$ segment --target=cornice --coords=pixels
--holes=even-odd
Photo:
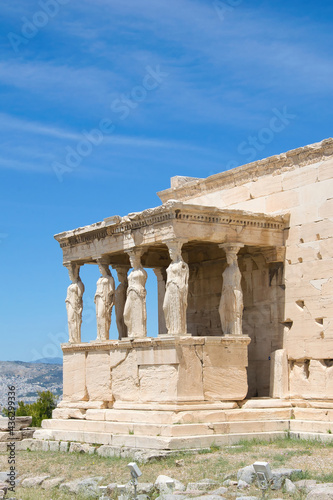
[[[288,221],[286,216],[275,216],[259,213],[253,213],[240,210],[224,209],[220,209],[216,207],[204,206],[193,204],[185,204],[178,201],[170,200],[162,205],[136,213],[132,213],[122,217],[113,217],[94,224],[55,235],[55,239],[59,242],[61,248],[69,247],[114,235],[122,234],[145,227],[163,224],[173,221],[189,223],[233,225],[282,230],[285,228]],[[112,219],[112,223],[108,222]]]
[[[273,156],[247,164],[240,166],[236,168],[213,175],[206,178],[187,182],[177,187],[170,188],[157,193],[163,203],[171,198],[181,201],[187,200],[208,193],[223,189],[239,186],[248,182],[257,180],[260,177],[272,174],[277,175],[285,171],[292,170],[298,167],[303,167],[316,162],[324,161],[333,156],[333,138],[328,138],[323,141],[292,150],[282,154]]]

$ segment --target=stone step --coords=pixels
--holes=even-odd
[[[254,409],[275,408],[281,408],[292,407],[292,404],[290,400],[286,400],[274,398],[252,398],[248,400],[244,400],[244,401],[240,403],[243,409]]]
[[[103,434],[115,436],[120,435],[125,436],[129,435],[144,436],[179,437],[203,435],[232,434],[242,432],[249,433],[258,432],[289,431],[289,420],[275,420],[245,421],[214,423],[183,424],[177,425],[159,425],[146,423],[142,424],[128,423],[79,420],[61,420],[51,419],[42,421],[42,429],[53,431],[60,431],[70,433],[74,431],[85,433]]]
[[[320,421],[302,420],[290,420],[290,430],[297,432],[309,432],[333,434],[333,421],[329,422],[324,421],[324,422]]]
[[[331,434],[326,433],[306,432],[300,432],[292,431],[291,430],[290,435],[291,438],[309,440],[319,440],[323,442],[332,442],[333,440],[333,433]]]
[[[208,448],[212,445],[221,446],[234,444],[244,439],[257,439],[272,440],[285,435],[285,430],[269,432],[259,432],[227,434],[201,435],[195,436],[174,437],[123,435],[117,435],[80,431],[52,430],[53,439],[61,441],[76,441],[80,442],[111,445],[116,448],[121,448],[125,447],[143,449],[168,450],[191,449]],[[38,433],[38,439],[43,439],[43,429]],[[46,434],[44,439],[50,439],[49,431],[45,430]]]
[[[333,422],[333,409],[308,408],[294,408],[293,413],[296,420],[305,420],[320,421]]]
[[[238,408],[225,410],[218,409],[214,410],[210,409],[204,410],[176,411],[149,410],[151,411],[107,409],[89,409],[82,413],[82,410],[73,408],[67,409],[64,408],[53,410],[53,419],[66,419],[73,418],[97,421],[126,422],[137,423],[167,424],[206,423],[211,423],[241,421],[274,420],[289,419],[292,414],[292,408],[288,407],[257,409],[242,409]]]

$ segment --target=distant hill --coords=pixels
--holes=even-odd
[[[33,363],[51,364],[58,364],[62,365],[63,361],[62,358],[56,357],[51,358],[51,357],[49,358],[43,358],[30,362]]]
[[[62,359],[60,364],[54,364],[37,362],[29,363],[18,361],[0,361],[0,407],[7,406],[8,392],[8,386],[15,386],[16,390],[16,402],[21,401],[28,403],[35,402],[38,396],[37,392],[49,390],[60,397],[62,394]]]

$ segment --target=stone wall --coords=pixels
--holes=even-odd
[[[190,265],[187,317],[187,329],[190,334],[194,336],[221,336],[222,332],[220,318],[218,309],[221,296],[222,284],[222,273],[226,266],[225,260],[214,260],[197,264]]]
[[[282,347],[283,329],[284,296],[283,279],[283,266],[268,264],[260,251],[247,251],[239,255],[239,265],[243,276],[242,285],[244,300],[243,333],[251,338],[248,354],[249,358],[248,377],[249,391],[247,397],[257,396],[262,397],[269,396],[270,378],[270,358],[273,351]],[[188,332],[195,336],[220,336],[222,331],[218,308],[221,296],[222,284],[222,274],[226,266],[226,262],[221,249],[217,249],[221,258],[190,265],[190,273],[187,316]]]
[[[0,451],[7,451],[7,444],[14,441],[16,442],[25,439],[31,438],[36,430],[30,427],[32,420],[32,416],[15,416],[15,420],[11,420],[7,417],[0,416]]]
[[[283,319],[284,297],[284,290],[281,284],[283,277],[283,268],[267,263],[263,255],[259,252],[244,254],[244,257],[239,259],[239,263],[243,278],[242,287],[244,295],[243,333],[251,338],[249,346],[249,355],[248,376],[249,390],[248,397],[269,397],[270,383],[270,368],[272,352],[281,347],[282,343],[283,327],[281,323]]]
[[[192,203],[271,214],[290,213],[290,228],[286,235],[286,253],[284,275],[284,281],[280,285],[285,288],[282,314],[284,327],[283,335],[277,330],[272,336],[281,335],[274,343],[276,348],[285,347],[288,356],[290,375],[290,395],[310,398],[333,397],[327,387],[333,385],[333,242],[333,139],[325,141],[222,173],[200,181],[195,181],[175,189],[159,193],[163,203],[169,198]],[[267,322],[261,320],[255,327],[262,340],[267,333]],[[277,294],[276,299],[281,304],[281,298]],[[262,277],[258,273],[257,280],[261,281]],[[250,349],[255,348],[252,341]],[[259,287],[262,293],[265,288]]]

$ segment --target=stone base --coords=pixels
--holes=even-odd
[[[85,403],[85,408],[110,408],[119,403],[147,403],[210,402],[225,400],[243,400],[248,392],[247,375],[247,347],[251,339],[246,336],[202,337],[187,336],[178,338],[165,335],[157,338],[129,339],[114,341],[73,344],[64,344],[62,347],[64,355],[63,375],[64,379],[64,395],[63,399],[65,403]]]
[[[92,443],[117,448],[172,450],[204,448],[214,445],[232,444],[242,439],[272,439],[289,433],[330,434],[333,430],[333,402],[282,399],[280,393],[278,398],[256,398],[245,400],[247,389],[247,347],[250,339],[245,336],[156,338],[101,342],[73,345],[63,345],[64,357],[64,398],[53,412],[52,419],[43,421],[41,430],[35,431],[34,438],[41,440]]]
[[[297,401],[268,399],[270,398],[248,400],[241,405],[234,402],[224,402],[212,404],[193,403],[189,404],[177,404],[157,405],[137,404],[137,409],[121,408],[105,409],[59,408],[54,411],[54,418],[42,421],[42,429],[35,432],[34,438],[40,440],[73,441],[106,445],[116,449],[129,448],[133,449],[172,450],[206,448],[215,445],[219,446],[233,444],[242,439],[274,439],[290,433],[293,437],[306,436],[328,440],[333,432],[333,408],[326,408],[327,402],[312,402],[316,407],[299,407]],[[80,412],[81,418],[70,418],[71,412]]]

